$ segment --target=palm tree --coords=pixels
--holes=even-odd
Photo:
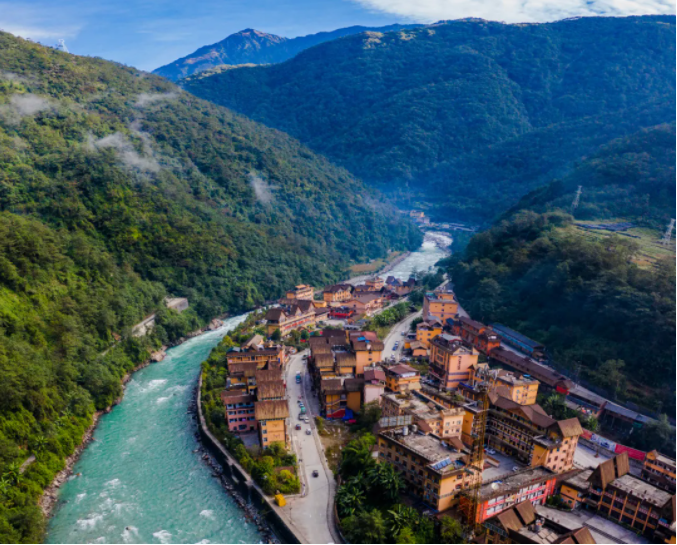
[[[397,504],[393,509],[388,511],[389,517],[389,529],[393,535],[398,535],[402,529],[407,528],[414,529],[419,524],[420,520],[419,514],[414,508],[405,506],[401,504]]]
[[[361,509],[363,505],[365,497],[364,491],[358,482],[354,482],[351,480],[340,488],[337,495],[337,503],[339,510],[343,516],[351,516]]]
[[[22,476],[21,471],[21,465],[18,461],[14,461],[9,464],[6,468],[4,473],[2,479],[9,481],[10,484],[17,485],[21,479]]]
[[[399,474],[391,464],[377,464],[367,469],[367,481],[379,497],[391,502],[397,501],[400,493],[404,486],[402,479]]]

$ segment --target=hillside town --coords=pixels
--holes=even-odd
[[[328,465],[327,428],[344,440],[341,449],[364,433],[375,436],[369,459],[392,469],[401,480],[400,500],[438,525],[454,519],[463,527],[462,540],[479,543],[675,543],[675,460],[655,451],[643,453],[606,439],[581,425],[591,418],[633,426],[642,416],[591,393],[547,365],[544,346],[500,324],[485,325],[467,316],[448,283],[428,291],[414,277],[404,281],[390,276],[370,278],[361,285],[336,284],[317,291],[307,284],[295,286],[258,322],[268,335],[252,334],[246,342],[227,350],[227,384],[221,395],[228,429],[254,451],[278,443],[298,457],[303,489],[300,495],[275,494],[276,503],[310,542],[337,537],[347,541],[341,508],[326,509],[325,501],[333,505],[344,484],[333,482],[342,471]],[[385,334],[363,328],[371,318],[418,292],[423,294],[423,304]],[[559,419],[538,403],[547,396],[562,397],[577,416]],[[353,430],[366,420],[365,415],[377,415],[356,435]],[[319,520],[308,522],[315,512]]]

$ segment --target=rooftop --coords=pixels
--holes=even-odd
[[[671,500],[673,495],[668,492],[658,488],[651,484],[629,474],[626,474],[614,480],[609,484],[612,486],[656,506],[661,507],[665,506]]]
[[[284,382],[280,379],[271,381],[257,382],[257,399],[262,400],[280,398],[284,398],[286,393]]]
[[[260,401],[255,403],[255,416],[256,420],[264,420],[288,418],[289,414],[288,405],[286,400],[269,400],[265,401]]]
[[[467,454],[449,446],[442,440],[434,436],[411,432],[403,436],[404,427],[398,429],[392,429],[381,432],[380,435],[387,437],[405,447],[418,454],[427,461],[429,468],[441,474],[451,473],[465,467],[465,461]]]
[[[570,476],[565,478],[563,481],[563,483],[574,488],[578,490],[586,490],[589,485],[589,479],[593,471],[592,469],[585,469]]]
[[[531,484],[541,483],[556,477],[556,473],[544,467],[540,466],[538,467],[525,469],[508,475],[501,479],[483,484],[480,489],[480,500],[485,501],[498,496],[514,493]]]
[[[610,543],[643,544],[648,543],[647,539],[633,531],[617,524],[610,520],[605,519],[597,515],[592,511],[576,509],[572,511],[565,511],[539,505],[534,508],[538,516],[550,521],[570,530],[574,530],[581,527],[589,528],[588,529],[597,543]]]
[[[398,364],[393,366],[386,368],[386,373],[395,375],[401,378],[405,378],[412,377],[419,375],[419,372],[415,369],[405,364]]]
[[[510,328],[501,324],[496,323],[491,326],[493,330],[501,336],[507,336],[512,338],[532,348],[543,348],[543,345],[533,340]]]

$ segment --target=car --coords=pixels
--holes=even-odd
[[[309,427],[308,430],[307,428],[305,432],[306,434],[307,435],[311,435],[312,433],[311,429]]]
[[[307,425],[309,423],[309,419],[308,416],[305,416],[303,420]]]
[[[518,466],[514,466],[512,469],[513,472],[515,472],[519,471],[520,468]]]
[[[299,417],[299,420],[303,421],[305,417],[305,414],[304,413],[300,413],[298,419]]]
[[[296,424],[295,429],[297,430],[301,430],[301,424]]]
[[[401,336],[405,336],[406,334],[405,330],[404,332],[403,330],[401,333]]]
[[[312,472],[312,476],[315,477],[319,477],[319,471],[317,470],[313,470]]]

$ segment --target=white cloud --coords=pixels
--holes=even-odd
[[[157,160],[153,156],[147,157],[142,157],[136,150],[126,136],[121,133],[117,132],[97,140],[90,134],[87,144],[90,149],[95,150],[110,148],[115,150],[121,162],[127,167],[138,170],[145,173],[155,173],[160,170],[160,166]],[[144,148],[147,146],[144,141]]]
[[[53,104],[45,98],[29,93],[24,94],[13,94],[8,104],[0,106],[0,114],[9,121],[15,123],[19,122],[24,117],[34,115],[42,111],[50,110],[54,108]]]
[[[138,95],[135,105],[137,107],[143,108],[154,103],[167,100],[171,100],[177,97],[179,93],[177,92],[170,92],[166,93],[142,93]]]
[[[249,177],[256,196],[259,202],[263,204],[268,204],[272,201],[273,197],[271,189],[273,189],[267,182],[260,177],[253,173],[249,173]]]
[[[602,15],[615,16],[649,14],[675,14],[675,3],[671,0],[489,0],[351,0],[370,9],[396,15],[420,22],[429,23],[441,20],[474,17],[511,23],[524,22],[543,22],[578,16],[591,16]]]

